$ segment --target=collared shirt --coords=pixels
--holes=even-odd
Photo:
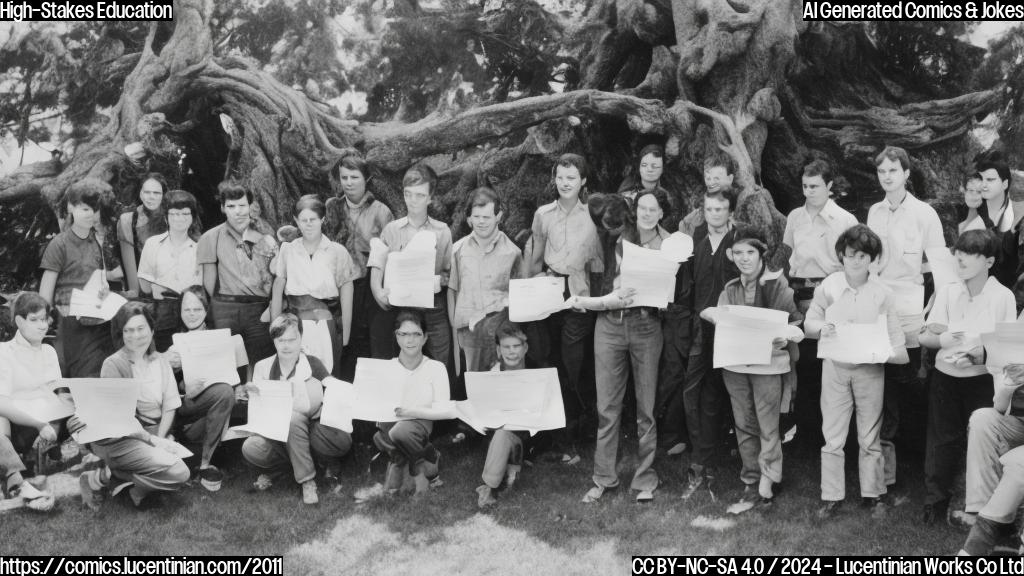
[[[827,277],[815,290],[814,295],[806,315],[806,321],[815,321],[837,325],[845,323],[875,323],[879,316],[885,314],[887,321],[887,329],[891,347],[896,348],[906,345],[906,339],[894,307],[891,289],[879,280],[874,274],[870,274],[866,283],[858,288],[851,287],[844,272],[835,272]]]
[[[500,311],[508,306],[509,280],[518,278],[522,259],[522,252],[502,231],[497,231],[487,244],[481,245],[476,235],[471,233],[454,244],[449,288],[457,291],[454,314],[454,328],[468,327],[478,317]]]
[[[139,380],[139,392],[136,408],[136,415],[145,426],[159,423],[164,412],[178,409],[182,405],[173,371],[170,365],[160,353],[147,354],[141,362],[133,362],[125,349],[121,348],[105,360],[101,369],[101,378],[133,378]],[[125,367],[130,367],[126,372]]]
[[[788,312],[788,322],[796,327],[803,320],[803,316],[796,307],[793,291],[789,286],[785,276],[766,281],[762,286],[760,277],[749,284],[744,283],[741,277],[728,281],[718,298],[717,306],[744,305]],[[725,366],[725,369],[736,373],[769,375],[784,374],[791,371],[789,348],[777,349],[773,347],[769,363],[764,365],[750,364]]]
[[[615,250],[615,277],[612,283],[612,289],[617,290],[621,285],[621,268],[623,253],[623,238],[620,236],[616,243]],[[655,250],[660,250],[662,243],[671,235],[658,224],[655,229],[655,234],[648,242],[641,245],[644,248]]]
[[[443,363],[424,357],[419,365],[412,370],[405,368],[397,357],[391,360],[400,368],[400,372],[404,375],[402,405],[407,408],[418,407],[436,407],[441,404],[447,404],[450,400],[450,394],[447,370]]]
[[[48,384],[61,378],[60,368],[57,355],[53,347],[44,343],[37,347],[31,345],[18,330],[12,340],[0,343],[0,396],[6,396],[16,399],[20,397],[33,397],[42,392],[52,394]]]
[[[817,214],[811,218],[805,205],[795,208],[788,216],[783,238],[783,242],[792,248],[790,260],[790,276],[800,278],[822,278],[842,269],[835,251],[836,241],[844,231],[857,224],[857,218],[836,204],[833,200],[829,199]]]
[[[964,352],[981,344],[981,333],[991,331],[997,322],[1014,322],[1016,317],[1016,304],[1013,292],[998,282],[995,278],[990,276],[978,294],[972,297],[963,282],[952,283],[936,288],[935,301],[928,316],[927,324],[937,324],[946,326],[948,331],[965,332],[964,344],[941,348],[936,357],[935,365],[937,369],[948,375],[956,377],[970,377],[986,373],[986,367],[982,365],[974,365],[963,368],[959,368],[947,361],[947,357],[958,352]]]
[[[450,227],[432,218],[428,217],[422,226],[416,226],[405,216],[387,224],[381,233],[380,238],[389,251],[402,251],[417,233],[424,230],[432,231],[436,237],[435,252],[435,275],[441,275],[445,285],[450,272],[452,252],[452,239]],[[378,255],[374,254],[367,263],[367,267],[385,268],[387,253]]]
[[[339,297],[339,287],[357,278],[357,271],[347,250],[339,244],[330,240],[323,235],[313,254],[307,252],[301,237],[282,245],[277,262],[276,276],[286,279],[285,294],[294,296],[307,295],[323,300]]]
[[[247,228],[241,236],[225,222],[203,234],[198,243],[197,250],[197,264],[217,264],[217,294],[270,298],[273,278],[270,262],[278,253],[277,243],[272,236],[262,234],[251,228]]]
[[[68,314],[68,306],[72,289],[82,289],[95,271],[104,269],[104,255],[95,230],[91,229],[86,238],[81,238],[69,227],[52,239],[46,247],[40,263],[40,269],[57,272],[54,296],[54,304],[64,316]]]
[[[174,246],[169,238],[169,231],[149,238],[146,242],[141,254],[138,270],[138,277],[156,285],[152,290],[155,298],[160,299],[161,287],[165,287],[180,293],[190,286],[202,283],[202,273],[196,261],[197,242],[186,236],[185,242],[179,246]]]
[[[299,357],[290,374],[286,375],[282,374],[277,354],[257,362],[253,370],[253,381],[274,380],[288,380],[292,385],[292,391],[293,409],[301,412],[312,418],[316,417],[322,405],[323,395],[323,380],[331,376],[319,359],[300,352]]]
[[[333,199],[328,202],[344,202],[349,232],[345,246],[348,250],[356,268],[358,278],[365,277],[367,270],[367,260],[370,253],[370,239],[379,238],[385,226],[395,219],[391,211],[383,202],[376,200],[371,201],[372,195],[368,192],[359,204],[353,204],[346,198],[339,198]]]
[[[543,261],[552,272],[568,276],[568,288],[571,295],[590,296],[590,289],[588,273],[604,272],[604,266],[601,247],[596,228],[591,218],[587,205],[579,201],[567,212],[557,200],[537,208],[532,225],[533,241],[544,240]]]

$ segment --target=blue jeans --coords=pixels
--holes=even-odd
[[[628,380],[627,363],[632,367],[636,400],[638,448],[638,463],[630,487],[635,490],[654,490],[658,484],[658,477],[653,467],[657,445],[657,433],[654,418],[655,399],[658,382],[658,371],[663,342],[660,318],[644,307],[606,312],[598,316],[594,335],[595,367],[598,425],[593,482],[599,486],[612,487],[619,484],[616,466],[623,401]]]

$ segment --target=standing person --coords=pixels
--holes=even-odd
[[[58,310],[57,351],[62,360],[62,373],[69,378],[98,377],[103,360],[114,350],[109,323],[90,318],[71,317],[69,308],[72,289],[82,289],[96,274],[102,285],[101,296],[105,297],[109,290],[108,282],[118,280],[123,276],[120,267],[97,228],[101,212],[113,196],[109,184],[94,178],[86,178],[71,185],[67,192],[67,211],[71,221],[70,226],[53,238],[44,252],[40,265],[43,271],[39,291],[40,295]]]
[[[683,384],[691,347],[693,299],[692,257],[681,264],[676,276],[673,299],[662,314],[663,345],[656,397],[655,414],[660,447],[664,448],[668,456],[678,456],[685,452],[687,436],[683,398]],[[679,232],[683,237],[682,242],[689,245],[691,253],[694,241],[689,235]]]
[[[736,197],[731,187],[719,187],[716,193],[704,196],[704,222],[694,231],[693,280],[693,327],[690,354],[684,379],[683,398],[688,434],[693,446],[687,476],[687,485],[681,498],[688,501],[702,487],[714,495],[714,478],[713,461],[720,442],[723,424],[723,412],[727,398],[720,369],[712,369],[714,325],[698,316],[706,308],[715,306],[726,283],[739,275],[738,269],[726,255],[727,248],[732,244],[734,232],[731,218]]]
[[[594,344],[598,429],[594,460],[593,485],[583,498],[584,503],[597,502],[607,490],[618,488],[617,456],[624,396],[628,380],[627,365],[632,367],[637,416],[638,462],[630,487],[638,492],[635,500],[640,503],[652,502],[660,479],[653,467],[657,445],[657,433],[654,415],[659,363],[663,342],[659,309],[650,307],[628,307],[632,302],[632,289],[621,289],[621,276],[617,268],[610,292],[602,297],[574,297],[573,307],[601,311],[596,320]],[[624,224],[623,231],[615,245],[615,262],[620,267],[624,240],[656,251],[670,235],[660,224],[665,215],[671,212],[667,192],[659,188],[639,192],[635,198],[634,213]]]
[[[788,217],[782,241],[792,249],[790,260],[790,285],[794,291],[798,312],[806,314],[815,290],[827,276],[842,269],[835,250],[836,241],[843,232],[857,224],[856,217],[840,207],[832,200],[833,175],[831,166],[824,160],[818,159],[805,164],[801,181],[806,204],[793,210]],[[817,357],[817,338],[807,338],[799,343],[799,359],[797,363],[797,387],[795,403],[795,414],[797,418],[797,437],[802,448],[817,452],[824,442],[821,435],[822,423],[820,407],[822,362]]]
[[[821,491],[822,505],[817,514],[820,519],[830,519],[838,513],[845,498],[844,450],[850,425],[851,414],[855,414],[859,452],[858,465],[862,503],[872,509],[872,514],[877,520],[886,514],[884,470],[885,465],[880,435],[883,424],[884,370],[883,364],[853,364],[825,359],[823,363],[820,406],[823,418],[822,431],[825,443],[821,450]],[[834,248],[844,270],[831,274],[817,287],[806,317],[804,329],[807,337],[834,338],[837,326],[847,323],[872,323],[878,321],[880,315],[886,315],[889,340],[894,353],[888,362],[895,364],[905,363],[908,359],[904,336],[893,301],[892,291],[870,272],[870,265],[880,257],[883,247],[881,239],[866,225],[857,225],[842,232]]]
[[[450,274],[452,254],[452,241],[451,230],[447,225],[428,216],[428,209],[437,185],[437,176],[433,169],[421,162],[409,168],[402,179],[407,215],[386,225],[381,233],[380,238],[387,250],[382,253],[370,255],[367,266],[371,269],[371,289],[375,299],[384,312],[391,309],[383,283],[384,271],[389,251],[403,251],[418,232],[429,231],[436,237],[434,274],[439,278],[440,289],[435,293],[433,308],[425,310],[428,334],[427,349],[431,357],[447,366],[451,352],[451,330],[448,319],[447,304],[447,287]],[[393,322],[394,313],[377,314],[371,336],[376,343],[375,358],[394,349],[394,340],[386,336],[388,323]]]
[[[278,252],[277,242],[272,236],[259,233],[250,212],[253,199],[252,191],[240,182],[228,180],[218,184],[218,196],[226,221],[203,234],[197,245],[197,262],[202,266],[203,284],[212,300],[213,323],[218,327],[231,329],[233,333],[242,335],[246,346],[247,357],[253,361],[271,356],[274,350],[267,325],[261,318],[270,303],[274,275],[269,264]]]
[[[558,195],[557,200],[539,207],[534,214],[531,239],[533,246],[530,258],[524,261],[524,277],[533,277],[541,273],[566,278],[566,298],[573,296],[587,297],[591,295],[590,275],[604,272],[602,251],[596,228],[581,195],[589,173],[587,163],[581,155],[562,154],[555,163],[554,182]],[[563,443],[563,462],[573,464],[579,462],[578,445],[583,442],[585,421],[592,421],[594,409],[594,390],[583,382],[582,374],[586,346],[593,332],[594,320],[591,314],[571,309],[550,315],[544,322],[550,335],[550,350],[543,351],[549,365],[559,367],[566,421]]]
[[[270,325],[269,332],[277,353],[256,363],[253,373],[253,381],[286,380],[292,385],[292,408],[290,425],[286,443],[256,435],[248,437],[242,447],[242,453],[247,462],[261,471],[253,485],[259,491],[266,491],[272,486],[275,473],[290,466],[296,482],[302,487],[303,504],[314,505],[319,503],[316,480],[316,460],[321,460],[329,470],[351,449],[351,437],[347,432],[321,424],[320,419],[324,390],[324,380],[331,375],[319,360],[302,352],[303,324],[294,314],[286,313],[275,318]],[[248,384],[246,388],[250,394],[258,393],[258,388]]]
[[[323,226],[323,231],[329,238],[346,247],[356,269],[356,277],[353,282],[353,312],[351,324],[351,335],[348,339],[350,350],[342,360],[342,374],[351,379],[354,374],[356,357],[372,357],[371,344],[371,327],[373,319],[380,308],[371,291],[367,263],[370,252],[370,239],[379,238],[384,227],[394,219],[392,212],[384,203],[376,200],[373,194],[367,191],[367,185],[371,178],[369,166],[365,159],[355,154],[348,154],[339,159],[332,173],[337,179],[344,196],[327,199]]]
[[[720,196],[724,190],[730,190],[738,198],[740,190],[733,187],[736,169],[734,161],[729,155],[721,151],[714,151],[704,158],[703,165],[703,177],[705,185],[705,196]],[[693,210],[682,219],[679,225],[679,230],[693,237],[697,243],[696,231],[705,221],[703,205]],[[734,205],[731,211],[735,211]]]
[[[163,214],[163,200],[168,187],[164,175],[154,172],[145,175],[140,186],[138,206],[120,215],[117,222],[116,231],[127,290],[141,295],[137,271],[145,244],[150,237],[167,231],[168,224]]]
[[[174,190],[166,195],[162,217],[166,218],[167,231],[150,237],[145,243],[139,260],[138,281],[141,294],[151,295],[155,302],[156,338],[157,351],[165,351],[171,344],[171,337],[179,322],[180,295],[188,287],[202,282],[202,273],[197,261],[197,244],[201,234],[197,203],[194,195],[182,190]]]
[[[955,243],[954,250],[960,282],[937,287],[935,301],[928,316],[926,328],[920,335],[921,344],[929,348],[939,348],[929,389],[925,465],[925,482],[927,493],[922,521],[928,525],[946,517],[956,474],[962,461],[968,421],[973,411],[989,406],[993,396],[993,376],[986,371],[980,333],[1000,322],[1014,322],[1016,315],[1014,294],[989,274],[996,260],[1000,245],[999,236],[988,230],[970,230],[962,234]]]
[[[966,213],[963,220],[958,225],[958,234],[961,234],[968,230],[975,229],[987,229],[988,227],[985,221],[978,212],[983,200],[981,192],[982,182],[981,176],[976,172],[971,172],[966,177],[963,188],[964,200],[964,204],[966,207]]]
[[[325,213],[325,204],[314,195],[304,195],[294,205],[293,216],[302,236],[281,246],[273,288],[271,315],[275,319],[284,309],[282,298],[287,298],[287,309],[298,316],[303,322],[326,322],[326,340],[323,334],[307,333],[304,339],[305,351],[320,359],[329,372],[340,378],[342,347],[348,343],[351,331],[353,291],[353,281],[357,272],[346,248],[322,235],[322,224]]]
[[[481,371],[493,366],[496,359],[495,330],[507,319],[509,281],[519,277],[522,264],[522,252],[499,228],[503,214],[500,198],[491,188],[481,187],[471,192],[467,222],[473,231],[454,244],[448,295],[448,309],[457,344],[465,356],[466,371]]]
[[[1013,290],[1017,282],[1018,255],[1017,250],[1021,219],[1024,214],[1015,214],[1009,193],[1012,175],[1008,165],[999,151],[989,151],[977,157],[975,167],[981,180],[980,191],[983,201],[977,209],[978,215],[988,228],[997,234],[999,241],[999,249],[991,274],[1004,286]]]
[[[622,195],[632,204],[638,193],[644,190],[650,190],[661,186],[661,180],[664,170],[664,150],[662,146],[655,144],[651,144],[642,148],[638,156],[638,163],[635,174],[625,178],[619,187],[618,193]]]
[[[899,430],[901,398],[909,397],[920,390],[920,383],[917,375],[921,360],[918,335],[923,325],[923,257],[926,249],[945,247],[941,223],[935,209],[909,192],[907,188],[911,167],[909,157],[903,148],[888,146],[875,158],[878,179],[886,197],[868,209],[867,225],[881,238],[883,247],[880,257],[873,265],[879,279],[894,291],[894,302],[904,334],[910,362],[906,364],[885,364],[885,394],[881,435],[881,443],[885,459],[885,486],[895,485],[897,466],[895,440]]]

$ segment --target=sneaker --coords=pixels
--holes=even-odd
[[[79,479],[80,493],[83,505],[93,511],[99,511],[102,497],[99,491],[93,490],[90,484],[89,477],[90,471],[80,475]]]
[[[217,468],[212,465],[199,470],[200,485],[206,490],[212,492],[220,491],[223,478],[223,473]]]
[[[304,504],[309,505],[315,505],[319,503],[319,500],[317,492],[317,486],[315,480],[310,479],[302,483],[302,499]]]
[[[21,497],[25,507],[31,510],[39,512],[47,512],[53,509],[55,503],[55,499],[51,493],[41,491],[26,480],[10,491],[12,498]]]
[[[964,529],[969,529],[974,526],[977,520],[977,513],[968,513],[962,510],[954,510],[949,513],[947,517],[947,523],[952,527]]]
[[[597,485],[593,485],[584,496],[581,501],[585,503],[595,503],[603,497],[605,493],[618,487],[606,487]]]
[[[862,507],[871,509],[871,517],[876,520],[884,519],[887,515],[889,507],[884,496],[878,497],[863,497],[861,505]]]
[[[253,488],[258,491],[268,491],[273,485],[272,477],[267,474],[259,474],[257,478],[253,483]]]
[[[926,525],[933,525],[941,518],[946,516],[949,504],[949,500],[947,499],[941,501],[924,505],[921,522]]]
[[[676,456],[681,455],[685,452],[687,448],[687,443],[679,442],[670,447],[665,453],[669,456]]]
[[[654,498],[654,490],[640,490],[636,496],[636,502],[639,504],[645,504],[653,502]]]
[[[127,490],[134,487],[134,483],[130,481],[121,481],[111,489],[110,493],[111,497],[115,497]]]
[[[761,496],[763,497],[759,497],[753,508],[755,512],[764,513],[771,511],[774,507],[775,501],[775,497],[765,497]]]
[[[825,520],[829,520],[835,517],[839,512],[842,506],[842,501],[824,501],[821,507],[817,510],[816,515],[818,519]]]
[[[494,505],[498,502],[493,495],[493,491],[488,485],[481,485],[476,488],[476,492],[478,493],[478,499],[477,504],[479,508],[484,509]]]
[[[579,454],[564,453],[561,458],[561,463],[569,466],[573,466],[581,462],[581,458]]]

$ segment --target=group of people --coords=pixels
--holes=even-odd
[[[390,460],[384,488],[424,491],[440,484],[434,422],[454,419],[460,372],[557,366],[567,426],[547,436],[551,450],[567,465],[580,462],[579,448],[595,438],[593,482],[582,499],[593,503],[620,485],[617,462],[622,415],[635,409],[638,451],[630,486],[639,502],[652,501],[659,484],[655,456],[690,451],[683,500],[712,489],[726,431],[733,428],[741,461],[742,503],[761,510],[773,507],[784,467],[779,415],[795,405],[800,439],[821,452],[821,519],[833,518],[845,500],[844,450],[851,417],[858,425],[860,496],[875,516],[884,515],[895,474],[900,391],[918,378],[922,347],[938,350],[928,392],[925,522],[945,516],[968,439],[966,521],[976,520],[966,550],[978,553],[1024,498],[1024,460],[1006,449],[1024,441],[1013,390],[1024,382],[1018,366],[988,366],[979,334],[964,326],[1020,321],[1011,286],[1017,277],[1020,225],[1009,198],[1010,170],[998,154],[982,156],[964,184],[965,217],[952,248],[960,281],[925,291],[926,249],[947,247],[937,212],[909,191],[910,159],[903,149],[888,146],[874,161],[885,198],[870,207],[865,225],[831,199],[833,171],[825,160],[810,161],[802,170],[804,205],[789,213],[781,246],[771,246],[763,231],[733,220],[739,191],[731,158],[718,152],[705,159],[703,204],[680,219],[681,197],[663,187],[664,150],[653,144],[641,150],[637,168],[616,193],[587,195],[588,164],[579,154],[561,154],[552,172],[557,199],[536,208],[527,245],[520,247],[501,230],[504,202],[487,186],[471,190],[464,205],[469,234],[453,243],[451,228],[427,214],[438,184],[435,172],[423,162],[408,168],[402,182],[406,216],[398,218],[366,189],[372,169],[355,153],[339,159],[331,174],[341,192],[337,197],[302,196],[294,205],[294,238],[279,238],[257,231],[251,190],[234,179],[220,183],[217,196],[226,222],[202,233],[196,199],[152,174],[142,182],[139,207],[117,220],[115,246],[97,218],[112,190],[100,180],[82,179],[67,190],[68,224],[42,254],[40,292],[21,294],[10,307],[19,333],[0,347],[0,417],[12,425],[0,438],[0,463],[8,490],[41,509],[53,499],[24,480],[19,454],[37,439],[50,446],[85,426],[81,421],[40,422],[16,407],[18,394],[48,390],[59,376],[133,378],[140,382],[137,434],[88,444],[105,465],[81,476],[83,502],[96,507],[103,491],[124,491],[140,506],[149,492],[179,489],[191,471],[165,445],[170,438],[202,446],[196,475],[204,488],[217,490],[223,477],[211,459],[237,406],[260,389],[251,382],[281,379],[292,383],[292,419],[286,443],[252,435],[242,446],[243,457],[259,472],[254,487],[265,491],[290,468],[307,504],[317,503],[317,469],[330,478],[351,446],[351,434],[319,423],[324,389],[352,376],[357,357],[389,358],[401,366],[406,394],[393,423],[379,423],[372,441]],[[790,329],[774,339],[769,363],[713,367],[716,322],[729,305],[784,311]],[[693,255],[678,267],[672,301],[665,309],[634,305],[635,290],[621,287],[624,242],[657,251],[669,239]],[[213,327],[232,331],[241,385],[185,386],[173,335]],[[432,308],[402,308],[391,305],[384,275],[389,256],[416,243],[425,233],[433,238],[435,286]],[[872,365],[817,359],[816,342],[835,337],[845,323],[872,324],[884,315],[892,354]],[[492,437],[477,496],[480,507],[493,505],[499,490],[516,482],[530,438],[524,433],[496,430]],[[509,321],[509,282],[540,275],[563,277],[566,309],[522,326]],[[70,293],[92,283],[104,291],[118,281],[132,297],[109,323],[69,314]],[[58,319],[56,352],[43,342],[53,308]],[[779,249],[790,254],[784,270],[772,270],[767,259]]]

